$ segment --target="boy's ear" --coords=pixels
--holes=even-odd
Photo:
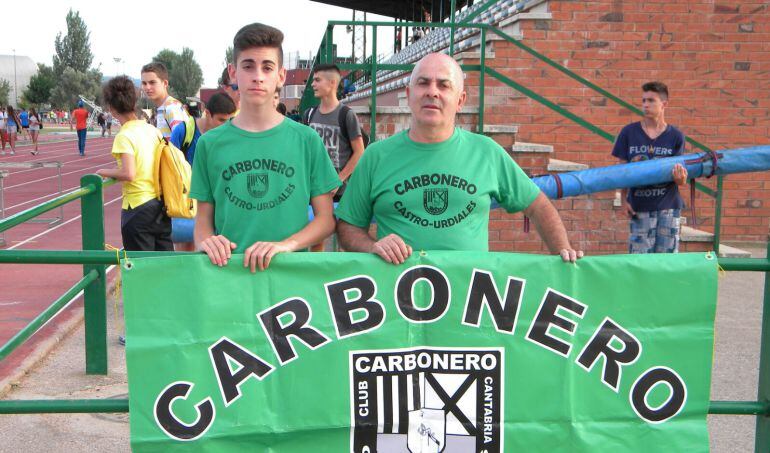
[[[235,80],[237,84],[237,82],[235,76],[236,69],[235,64],[231,63],[228,63],[227,67],[229,78],[232,84]]]

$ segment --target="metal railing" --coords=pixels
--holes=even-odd
[[[107,374],[106,315],[106,269],[108,265],[120,265],[120,256],[116,252],[105,250],[103,188],[116,182],[112,180],[103,181],[98,175],[86,175],[81,180],[80,188],[0,221],[0,232],[72,201],[81,200],[83,251],[23,250],[0,250],[0,263],[25,264],[67,264],[83,266],[83,277],[15,336],[0,348],[0,360],[5,358],[29,338],[82,290],[84,294],[84,304],[86,339],[86,374]],[[756,452],[767,452],[770,448],[770,259],[722,258],[717,261],[725,271],[756,271],[765,273],[758,389],[756,401],[710,401],[709,414],[753,415],[757,417],[756,430]],[[0,414],[63,413],[106,413],[129,412],[128,399],[75,399],[71,400],[0,400]],[[129,256],[136,258],[174,254],[179,252],[131,252]],[[767,253],[770,258],[770,242]]]
[[[572,112],[512,79],[501,72],[486,65],[486,42],[490,33],[511,44],[577,82],[629,111],[641,116],[643,112],[638,108],[551,59],[494,26],[488,24],[463,22],[456,24],[453,19],[448,23],[397,22],[329,21],[313,65],[336,63],[341,70],[350,70],[360,78],[362,73],[367,73],[371,84],[370,93],[370,141],[376,141],[377,117],[377,72],[381,70],[402,71],[411,71],[415,63],[397,64],[380,63],[374,58],[365,64],[335,62],[333,52],[333,32],[335,27],[357,26],[372,27],[372,55],[376,55],[378,29],[394,27],[416,27],[449,28],[451,32],[448,49],[450,55],[454,55],[454,30],[465,28],[478,30],[480,61],[478,65],[460,65],[464,71],[480,71],[478,119],[477,132],[482,133],[484,126],[485,102],[485,78],[489,76],[514,89],[551,110],[610,142],[614,142],[615,136]],[[723,176],[717,176],[715,190],[692,179],[696,190],[715,200],[713,248],[718,254],[720,245],[723,189]],[[303,110],[317,103],[314,99],[310,85],[311,77],[308,82],[299,107]],[[685,140],[693,146],[708,153],[713,153],[713,150],[702,143],[688,136]],[[487,8],[492,2],[485,4]],[[463,39],[471,39],[470,35]]]

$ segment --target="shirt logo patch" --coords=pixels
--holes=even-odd
[[[267,173],[249,173],[247,179],[247,188],[248,192],[252,197],[257,198],[262,198],[267,192],[269,188],[269,178]]]
[[[429,189],[424,189],[423,196],[423,205],[427,213],[434,215],[439,215],[445,212],[448,206],[448,189],[444,188],[431,188]]]

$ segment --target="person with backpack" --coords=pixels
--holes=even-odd
[[[312,84],[314,96],[320,100],[320,105],[307,110],[305,116],[305,123],[314,129],[322,139],[327,150],[329,157],[343,184],[334,195],[334,201],[339,201],[345,189],[345,183],[351,175],[364,152],[365,145],[364,138],[357,116],[350,107],[341,104],[337,97],[337,92],[341,79],[340,69],[335,65],[317,65],[314,69]]]
[[[103,89],[103,98],[113,116],[121,122],[121,127],[113,142],[112,153],[118,164],[117,168],[99,169],[96,174],[122,181],[122,193],[121,232],[124,249],[128,251],[174,251],[171,239],[171,221],[165,210],[156,187],[155,175],[156,171],[156,156],[158,145],[163,139],[159,130],[138,118],[135,112],[137,97],[133,81],[124,75],[109,80]]]
[[[339,68],[335,65],[317,65],[314,69],[313,77],[311,86],[314,92],[314,96],[320,100],[320,106],[307,109],[304,122],[315,130],[323,141],[330,159],[343,184],[334,194],[333,201],[338,203],[345,191],[345,185],[363,154],[365,146],[364,137],[356,115],[349,107],[340,103],[337,97],[338,88],[341,80],[341,74]],[[312,251],[317,252],[324,251],[324,244],[317,244],[312,247]]]
[[[171,135],[170,142],[184,153],[186,159],[192,166],[198,139],[205,133],[225,123],[234,115],[236,108],[234,101],[225,93],[215,93],[204,107],[205,114],[196,119],[191,116],[185,121],[174,127]],[[177,251],[194,251],[194,242],[193,237],[194,219],[172,218],[172,240]]]
[[[253,272],[267,269],[275,254],[303,250],[329,236],[334,231],[332,192],[339,187],[340,181],[326,154],[323,144],[314,131],[279,114],[272,105],[276,88],[286,83],[286,70],[283,66],[283,33],[274,27],[255,23],[240,28],[233,41],[233,61],[229,65],[229,77],[238,85],[241,96],[241,110],[232,120],[202,136],[198,141],[193,167],[191,197],[198,200],[194,236],[197,249],[206,253],[213,265],[226,266],[234,253],[243,253],[242,264]],[[308,219],[308,200],[314,211],[313,221]]]

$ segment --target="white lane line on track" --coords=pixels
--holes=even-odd
[[[20,242],[15,245],[8,248],[5,250],[12,250],[51,232],[55,231],[55,230],[81,218],[83,215],[79,215],[58,225],[52,228],[46,230],[33,236],[26,239]],[[103,206],[109,205],[117,201],[122,199],[122,195],[107,202]]]
[[[80,158],[75,159],[67,161],[61,161],[62,167],[68,164],[76,162],[83,162],[95,159],[103,158],[108,156],[103,154],[104,155],[94,155],[90,157]],[[40,168],[30,168],[25,170],[9,171],[8,177],[10,177],[33,171],[40,171]],[[42,159],[38,156],[36,156],[37,160],[22,162],[25,163],[46,162],[55,161],[55,158],[46,159]],[[46,168],[50,171],[55,171],[55,168]]]
[[[62,189],[62,194],[58,192],[54,192],[23,202],[11,206],[5,207],[6,217],[13,214],[8,212],[9,210],[29,204],[33,203],[37,201],[42,200],[46,198],[53,198],[66,193],[73,190],[80,188],[80,185]],[[109,190],[109,186],[103,189],[105,190]]]
[[[46,180],[59,177],[56,175],[52,175],[52,176],[41,178],[34,180],[25,182],[10,186],[5,187],[4,190],[7,191],[10,189],[27,185]],[[86,170],[103,167],[106,165],[114,165],[115,163],[111,161],[101,164],[88,167],[82,168],[69,172],[62,173],[61,176],[63,176],[82,172]]]

